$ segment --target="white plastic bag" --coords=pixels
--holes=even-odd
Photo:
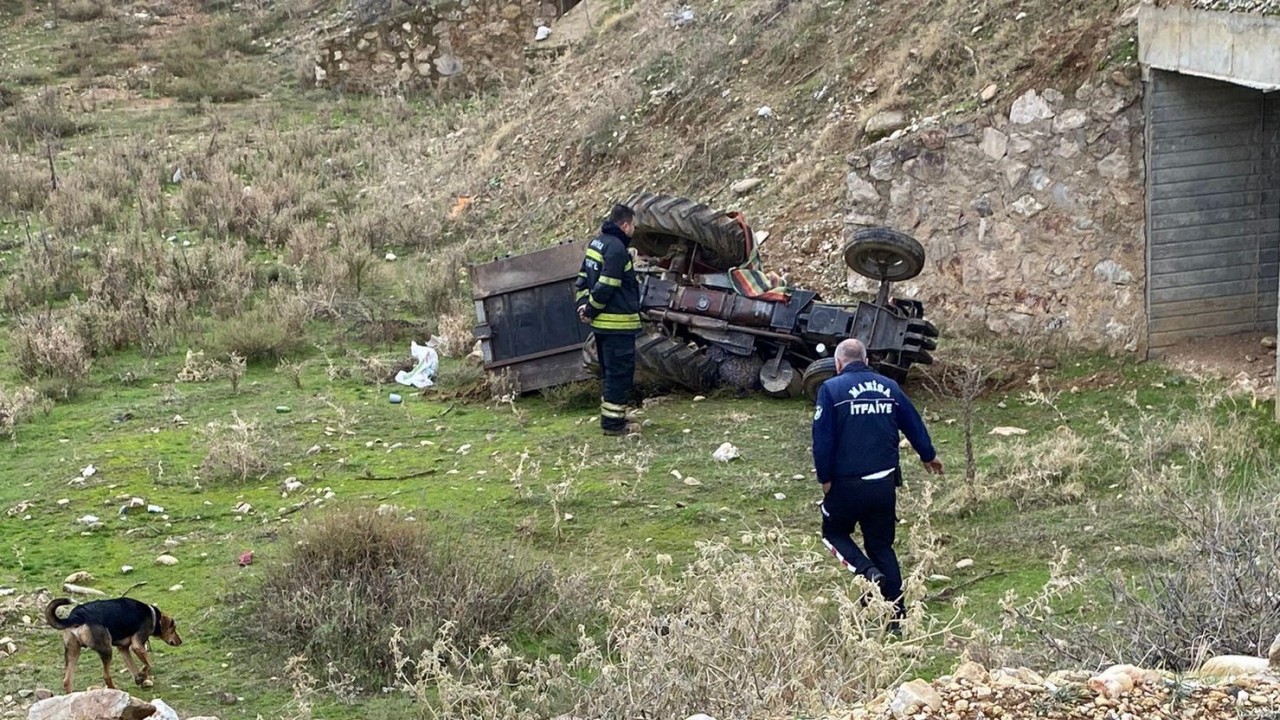
[[[411,342],[410,354],[417,361],[417,365],[409,372],[401,371],[396,374],[395,381],[400,384],[420,388],[431,387],[438,371],[439,358],[437,353],[432,347]]]

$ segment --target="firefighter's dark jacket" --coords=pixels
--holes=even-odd
[[[602,227],[601,234],[589,243],[575,286],[577,306],[583,308],[595,332],[612,333],[634,333],[641,329],[639,288],[628,249],[631,238],[615,224],[606,222]]]
[[[824,382],[819,391],[812,429],[815,469],[820,483],[859,479],[889,470],[896,470],[899,465],[899,430],[925,463],[936,459],[936,453],[920,415],[895,381],[872,371],[865,363],[855,362],[846,366],[840,374]]]

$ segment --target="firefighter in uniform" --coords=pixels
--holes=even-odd
[[[626,205],[615,205],[597,237],[589,243],[575,286],[577,307],[580,320],[592,326],[599,361],[603,371],[603,394],[600,412],[602,431],[607,435],[623,435],[638,432],[638,425],[627,421],[626,406],[632,393],[635,365],[635,337],[641,328],[639,286],[633,267],[629,247],[634,226],[634,212]]]
[[[900,565],[893,548],[896,526],[896,487],[900,485],[899,433],[904,434],[929,473],[942,474],[944,469],[918,412],[896,382],[869,369],[865,346],[860,340],[852,339],[841,342],[835,353],[837,375],[821,385],[812,426],[814,465],[825,496],[821,505],[823,543],[844,566],[876,584],[883,598],[895,603],[896,618],[905,617]],[[854,541],[852,534],[859,525],[862,531],[863,549]]]

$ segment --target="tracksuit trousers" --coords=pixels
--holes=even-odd
[[[883,574],[878,586],[882,596],[896,605],[896,617],[905,617],[905,605],[902,595],[902,578],[900,565],[893,548],[896,532],[896,480],[899,475],[897,471],[883,478],[874,480],[835,480],[822,504],[822,532],[824,544],[843,565],[853,572],[867,577],[873,567]],[[860,525],[866,552],[854,541],[852,534]]]

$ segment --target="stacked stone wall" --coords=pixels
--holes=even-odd
[[[930,315],[954,330],[1043,337],[1111,351],[1143,351],[1145,336],[1145,271],[1143,121],[1139,83],[1120,73],[1104,82],[1086,85],[1066,94],[1052,88],[1027,92],[1004,111],[981,114],[967,121],[900,131],[849,158],[847,232],[882,223],[913,234],[926,247],[927,269],[915,280],[901,284],[898,294],[923,300]],[[850,273],[848,287],[855,292],[872,291],[871,282]]]

